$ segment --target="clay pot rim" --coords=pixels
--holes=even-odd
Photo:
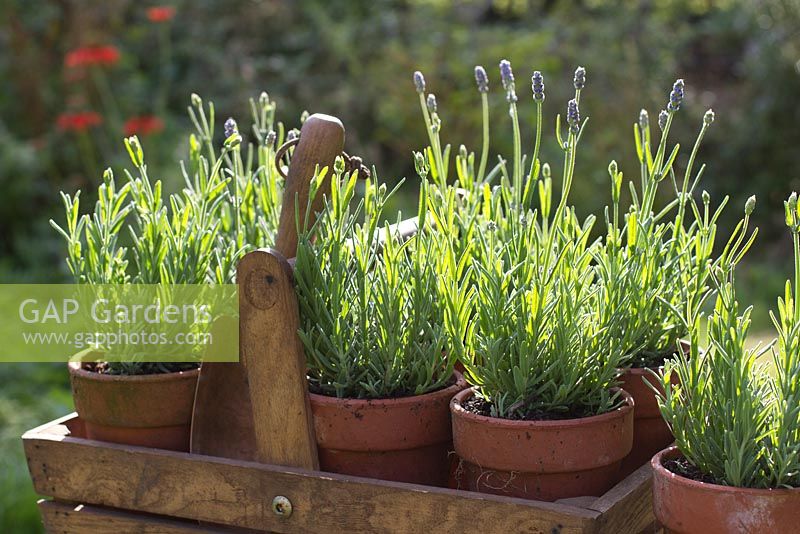
[[[626,402],[620,407],[605,413],[601,414],[578,418],[555,420],[532,421],[524,420],[512,420],[475,414],[466,410],[461,404],[476,393],[476,388],[472,387],[463,390],[454,396],[450,403],[450,408],[453,415],[479,423],[518,430],[527,429],[545,429],[550,430],[578,428],[588,424],[602,423],[608,420],[621,418],[634,409],[634,399],[627,391],[618,388]]]
[[[164,373],[137,375],[115,375],[90,371],[83,369],[81,365],[85,362],[69,362],[68,366],[70,374],[78,376],[84,379],[102,382],[137,382],[154,383],[170,381],[178,379],[193,379],[198,377],[200,372],[200,368],[193,369],[189,370]]]
[[[346,397],[342,398],[309,392],[310,399],[316,404],[324,406],[331,406],[345,404],[359,408],[391,406],[396,407],[407,405],[416,404],[423,400],[429,400],[447,396],[452,396],[463,389],[466,383],[461,373],[454,371],[453,375],[456,379],[455,383],[448,387],[419,395],[391,398],[364,399]]]
[[[659,452],[652,458],[650,463],[655,476],[661,478],[669,483],[689,489],[731,494],[737,494],[758,497],[781,496],[796,495],[800,494],[800,488],[776,488],[772,489],[739,487],[722,485],[698,481],[682,476],[671,471],[662,464],[664,460],[676,458],[683,455],[677,446],[672,446]]]

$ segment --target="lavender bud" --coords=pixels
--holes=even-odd
[[[584,67],[579,66],[575,71],[574,76],[574,86],[576,90],[581,90],[584,88],[585,84],[586,71]]]
[[[715,114],[712,109],[708,109],[704,115],[703,121],[705,126],[709,126],[714,122],[715,118]]]
[[[274,130],[270,130],[267,134],[265,140],[265,145],[269,147],[274,146],[275,142],[276,142],[277,136],[276,132]]]
[[[233,118],[228,118],[224,124],[224,134],[226,139],[229,138],[238,132],[238,126],[236,122]]]
[[[476,66],[474,70],[475,78],[479,93],[487,93],[489,89],[488,86],[488,78],[487,74],[485,70],[482,66]]]
[[[262,92],[259,97],[259,104],[263,107],[267,106],[269,103],[269,97],[267,92]]]
[[[639,126],[641,131],[646,131],[649,127],[649,115],[646,109],[641,109],[639,117]]]
[[[190,98],[192,106],[197,107],[197,108],[202,107],[202,101],[201,97],[197,94],[196,93],[192,93]]]
[[[488,231],[493,232],[497,230],[497,225],[495,221],[491,220],[489,222],[488,220],[486,227]]]
[[[418,175],[424,179],[428,174],[428,166],[425,159],[424,155],[420,152],[414,152],[414,157],[415,169]]]
[[[461,144],[459,148],[459,155],[461,159],[466,161],[468,157],[468,151],[465,145]]]
[[[756,201],[756,196],[752,194],[747,200],[745,204],[745,214],[749,216],[753,213],[755,207]]]
[[[684,94],[684,83],[683,79],[678,79],[674,84],[672,90],[670,94],[670,100],[668,106],[668,110],[673,112],[679,110],[685,95]]]
[[[659,128],[663,131],[665,129],[668,117],[668,112],[665,110],[661,110],[659,114],[658,121]]]
[[[435,95],[433,93],[429,94],[428,94],[427,98],[426,103],[429,113],[436,113],[437,111],[437,103]]]
[[[336,156],[333,167],[334,172],[337,176],[341,176],[345,172],[346,168],[346,164],[344,158],[340,155]]]
[[[545,97],[544,90],[544,84],[543,77],[540,71],[534,71],[534,72],[531,78],[533,95],[535,101],[540,102],[544,101]]]
[[[618,172],[618,165],[616,161],[612,160],[609,165],[608,167],[608,171],[611,176],[615,176]]]
[[[517,97],[515,93],[515,89],[514,78],[510,62],[504,59],[499,64],[501,75],[502,84],[507,93],[506,98],[509,103],[513,103],[517,102]]]
[[[701,196],[704,205],[706,205],[710,204],[710,195],[707,190],[703,190]]]
[[[423,74],[419,71],[415,71],[413,75],[413,79],[416,90],[419,93],[424,93],[426,87],[425,80]]]
[[[797,230],[797,202],[797,193],[793,192],[789,197],[787,201],[784,202],[785,208],[785,220],[786,224],[793,232]]]
[[[298,138],[299,136],[299,131],[296,129],[292,129],[287,133],[286,140],[287,142],[292,141]]]
[[[580,114],[578,104],[575,99],[571,99],[568,104],[566,119],[570,127],[570,132],[573,134],[577,134],[580,129]]]
[[[551,169],[549,163],[544,163],[542,167],[542,174],[543,178],[547,179],[551,177]]]

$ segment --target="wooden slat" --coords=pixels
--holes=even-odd
[[[201,526],[197,522],[164,518],[145,514],[139,514],[91,506],[68,504],[56,501],[40,500],[38,505],[47,534],[121,534],[125,533],[154,534],[189,534],[196,533],[203,534],[242,533],[240,529],[235,529]]]
[[[601,513],[596,525],[597,532],[631,532],[635,533],[646,532],[653,532],[655,519],[652,506],[652,470],[649,464],[645,464],[601,497],[592,503],[589,508]]]
[[[253,417],[257,460],[266,463],[311,469],[319,469],[316,441],[307,389],[305,354],[297,332],[299,328],[299,315],[297,297],[294,291],[291,267],[279,252],[272,250],[259,250],[248,253],[239,263],[237,273],[240,289],[240,352],[247,374]]]
[[[57,499],[145,512],[218,524],[279,532],[376,532],[494,532],[561,533],[594,532],[593,522],[600,512],[563,505],[521,500],[469,492],[395,483],[247,462],[98,442],[60,435],[57,429],[47,428],[36,434],[28,433],[24,438],[29,467],[36,491]],[[282,494],[292,501],[294,511],[289,518],[279,518],[271,510],[272,498]]]

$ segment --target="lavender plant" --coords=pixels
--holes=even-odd
[[[67,242],[67,264],[76,282],[83,284],[196,284],[233,282],[237,260],[249,250],[272,243],[278,222],[283,185],[274,163],[275,143],[283,140],[284,125],[275,122],[275,103],[263,92],[259,99],[250,101],[253,118],[253,142],[246,145],[246,154],[242,155],[243,142],[235,120],[229,119],[225,125],[225,141],[219,149],[214,143],[215,110],[212,102],[205,106],[199,95],[192,95],[189,115],[197,131],[189,136],[189,154],[187,162],[180,164],[185,186],[179,193],[164,195],[161,181],[149,175],[143,148],[136,136],[125,139],[125,144],[136,173],[127,172],[125,184],[119,187],[112,169],[105,171],[93,213],[80,215],[80,190],[71,196],[61,192],[67,222],[63,226],[51,220],[51,224]],[[110,371],[131,374],[148,372],[154,364],[114,362],[109,364]]]
[[[363,200],[354,201],[357,173],[345,175],[343,161],[338,159],[334,168],[330,197],[314,225],[303,224],[299,239],[295,272],[301,317],[300,337],[306,350],[311,388],[319,393],[344,398],[386,398],[424,394],[447,386],[453,378],[453,364],[461,356],[459,344],[452,341],[463,339],[467,323],[468,296],[459,286],[465,267],[447,240],[440,239],[432,232],[428,218],[427,183],[422,184],[418,218],[419,231],[406,241],[383,220],[386,203],[393,191],[367,178]],[[328,170],[322,170],[314,183],[319,186]]]
[[[715,116],[712,110],[706,112],[680,184],[676,177],[675,162],[679,152],[679,143],[668,151],[668,136],[672,122],[684,99],[684,81],[679,79],[674,83],[666,109],[659,114],[660,139],[653,152],[648,112],[642,109],[634,129],[637,154],[640,162],[640,190],[630,181],[631,205],[622,222],[619,216],[620,200],[623,177],[614,161],[610,165],[612,207],[605,212],[606,232],[605,245],[594,255],[607,306],[618,310],[614,324],[609,325],[620,336],[627,333],[631,343],[626,349],[629,364],[638,367],[657,367],[676,350],[679,342],[688,332],[680,317],[687,309],[693,309],[708,287],[709,274],[722,258],[714,256],[718,220],[727,201],[727,196],[716,209],[711,212],[709,195],[704,191],[701,208],[693,195],[705,169],[705,164],[693,176],[694,164],[702,141]],[[659,185],[668,178],[672,184],[675,198],[658,211],[654,211]],[[624,304],[620,295],[629,295]]]
[[[604,307],[592,264],[598,242],[590,239],[594,216],[581,221],[567,203],[574,176],[577,148],[586,123],[580,112],[580,96],[586,82],[585,68],[575,70],[575,97],[567,105],[565,121],[559,116],[556,121],[556,139],[564,157],[561,195],[554,207],[551,166],[540,161],[542,105],[545,98],[543,75],[537,70],[530,79],[536,110],[536,127],[530,164],[522,152],[522,135],[514,73],[509,61],[500,62],[500,78],[509,110],[514,143],[512,156],[507,160],[503,158],[485,175],[483,162],[475,169],[474,154],[461,147],[456,158],[457,178],[451,184],[442,179],[449,164],[447,149],[440,151],[441,118],[426,119],[432,144],[418,156],[417,173],[434,175],[431,190],[433,220],[441,234],[457,236],[456,247],[471,258],[468,284],[474,291],[473,319],[464,341],[466,379],[475,386],[488,414],[506,418],[554,418],[577,417],[609,411],[621,402],[613,388],[627,339],[615,339],[606,325],[614,322],[612,309]],[[476,82],[484,106],[484,148],[489,138],[487,96],[488,83],[483,68],[476,68]]]
[[[66,218],[65,226],[50,222],[67,242],[67,264],[77,283],[171,283],[230,283],[234,278],[236,261],[246,251],[272,242],[277,225],[283,186],[274,163],[275,141],[283,138],[283,125],[274,123],[275,105],[264,92],[257,101],[252,100],[254,143],[248,143],[245,162],[241,154],[242,138],[233,119],[227,120],[225,141],[219,150],[214,144],[214,106],[211,102],[206,109],[200,96],[192,95],[189,114],[198,132],[189,136],[189,158],[181,166],[185,187],[181,192],[167,196],[163,193],[161,180],[153,180],[149,175],[142,146],[135,136],[124,141],[137,175],[126,172],[126,183],[119,188],[112,170],[108,168],[98,189],[98,197],[93,214],[80,215],[80,190],[73,197],[62,192]],[[120,240],[121,233],[129,233],[130,247]]]
[[[717,483],[739,487],[772,488],[800,486],[800,379],[800,298],[800,220],[795,193],[785,203],[786,222],[791,232],[794,252],[794,281],[787,281],[785,293],[778,301],[778,315],[771,314],[778,334],[778,345],[772,348],[773,369],[768,369],[758,358],[771,347],[748,348],[751,306],[741,312],[735,293],[734,267],[740,258],[742,240],[738,239],[726,252],[713,280],[717,293],[715,308],[708,320],[708,349],[703,352],[699,347],[702,315],[699,305],[687,315],[691,347],[691,355],[679,354],[667,363],[661,379],[666,386],[675,374],[681,382],[679,387],[666,389],[658,395],[661,412],[673,431],[679,448],[689,465],[672,466],[687,471],[692,467]],[[744,229],[754,202],[751,198],[746,209]]]

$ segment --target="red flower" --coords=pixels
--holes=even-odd
[[[89,112],[67,113],[62,113],[57,120],[57,127],[63,131],[71,131],[80,132],[85,131],[90,128],[102,124],[103,121],[102,116],[95,112],[87,111]]]
[[[147,9],[147,17],[151,22],[158,23],[166,22],[171,20],[174,16],[176,11],[174,7],[170,6],[155,6]]]
[[[144,136],[154,133],[160,132],[164,127],[164,123],[159,117],[151,115],[146,115],[142,116],[129,118],[125,123],[123,127],[126,136],[137,134]]]
[[[119,61],[120,55],[119,50],[115,47],[108,45],[103,46],[91,46],[83,47],[70,51],[65,58],[65,65],[71,68],[85,66],[99,65],[110,66],[115,64]]]

